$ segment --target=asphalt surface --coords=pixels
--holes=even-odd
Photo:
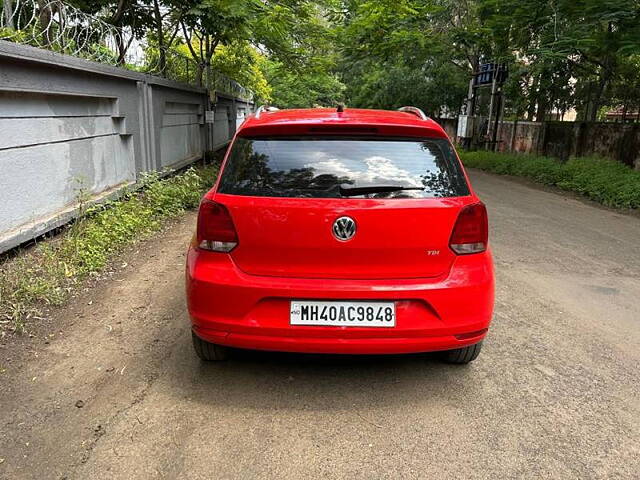
[[[183,283],[184,252],[196,216],[190,214],[159,235],[126,253],[111,278],[94,284],[55,315],[46,332],[2,346],[0,354],[0,479],[254,478],[560,478],[640,478],[640,220],[504,178],[472,172],[473,184],[488,206],[491,219],[491,240],[497,268],[497,298],[494,324],[479,360],[466,367],[443,365],[429,355],[351,358],[258,353],[247,353],[223,364],[202,364],[193,353],[184,302]]]

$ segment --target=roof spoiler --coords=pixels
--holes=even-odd
[[[420,108],[412,106],[404,106],[400,108],[399,107],[398,111],[413,114],[423,120],[428,120],[429,118]]]
[[[271,106],[265,105],[261,105],[257,110],[255,114],[256,119],[260,118],[261,113],[264,112],[270,112],[277,111],[280,109],[279,108]]]

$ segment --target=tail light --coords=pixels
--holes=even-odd
[[[238,245],[238,240],[237,234],[231,217],[227,209],[224,205],[205,199],[201,203],[199,208],[197,226],[197,244],[199,248],[219,252],[229,252]]]
[[[488,222],[485,204],[480,203],[465,206],[459,214],[453,230],[449,244],[450,248],[458,255],[464,255],[484,252],[486,250],[488,241]]]

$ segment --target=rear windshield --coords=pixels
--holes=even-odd
[[[234,143],[218,188],[219,193],[252,196],[331,198],[421,198],[464,196],[469,194],[469,190],[452,147],[446,139],[407,139],[303,137],[297,138],[248,138],[238,137]],[[367,187],[373,190],[381,190],[387,187],[400,187],[404,190],[370,192],[354,195],[354,187]],[[348,188],[352,193],[346,194]]]

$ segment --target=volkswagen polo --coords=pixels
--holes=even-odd
[[[195,351],[201,359],[209,361],[226,359],[230,347],[278,351],[345,354],[387,354],[440,351],[447,362],[464,364],[477,358],[492,318],[494,295],[494,273],[488,242],[487,211],[473,190],[459,158],[442,128],[416,107],[404,107],[397,111],[350,109],[317,109],[281,110],[262,107],[239,127],[225,156],[217,182],[200,203],[196,232],[187,255],[186,290]]]

